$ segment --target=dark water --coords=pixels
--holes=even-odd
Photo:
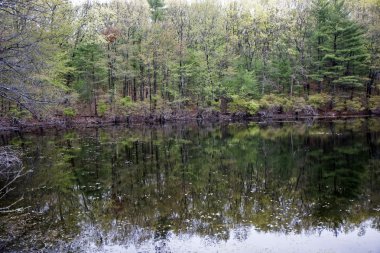
[[[0,203],[0,207],[9,205],[23,196],[22,200],[11,208],[15,211],[0,215],[0,252],[256,252],[380,252],[380,119],[360,119],[334,122],[295,123],[208,125],[175,125],[159,127],[119,127],[62,131],[51,130],[36,134],[0,133],[0,146],[10,146],[22,153],[24,167],[31,172],[12,185],[14,189]]]

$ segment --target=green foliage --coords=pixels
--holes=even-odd
[[[293,104],[292,100],[284,97],[279,96],[272,94],[268,95],[266,95],[261,98],[259,102],[260,108],[269,110],[273,110],[279,112],[283,111],[287,111],[293,108]]]
[[[68,132],[64,134],[64,138],[67,142],[67,140],[72,141],[76,140],[78,137],[76,132],[72,131],[73,132]]]
[[[26,110],[18,108],[11,108],[10,112],[9,110],[9,115],[14,118],[21,119],[23,119],[28,118],[32,116],[30,112]]]
[[[278,1],[236,1],[232,4],[221,4],[216,1],[199,1],[195,2],[154,0],[110,1],[100,4],[85,4],[74,7],[66,0],[54,0],[50,3],[46,1],[31,1],[10,11],[7,4],[0,12],[4,26],[3,37],[11,39],[4,42],[4,56],[0,60],[0,70],[5,88],[5,98],[31,106],[31,113],[36,108],[45,108],[45,103],[36,103],[44,100],[57,101],[64,92],[69,104],[74,104],[71,98],[79,96],[78,104],[85,103],[91,114],[97,101],[108,101],[113,113],[140,108],[155,110],[191,107],[201,108],[213,105],[220,96],[237,96],[245,101],[237,101],[233,106],[253,112],[257,110],[255,105],[248,106],[248,101],[258,100],[261,108],[281,111],[300,110],[308,105],[301,98],[317,92],[340,96],[348,91],[359,94],[367,82],[373,95],[379,90],[376,78],[379,68],[379,10],[377,1],[358,1],[326,0],[298,1],[286,0],[282,8],[278,8]],[[313,107],[327,111],[329,103],[322,97],[311,97],[309,101]],[[15,25],[22,21],[27,25],[20,34]],[[22,12],[41,9],[41,11],[31,11],[33,22]],[[361,106],[349,105],[354,111]],[[7,61],[16,58],[21,62]],[[127,96],[132,99],[120,99]]]
[[[282,103],[282,98],[279,97],[275,95],[264,95],[260,100],[260,107],[264,109],[269,109],[269,108],[274,106],[279,107],[281,107]]]
[[[362,103],[360,98],[347,99],[345,98],[336,98],[335,100],[333,109],[339,112],[345,111],[353,113],[359,112],[364,110],[365,108]]]
[[[254,71],[249,71],[241,66],[237,66],[235,72],[235,68],[231,68],[225,72],[225,75],[223,76],[222,83],[223,89],[227,91],[228,94],[242,96],[248,98],[254,99],[258,99],[260,96],[259,84]]]
[[[309,110],[308,105],[303,97],[292,97],[288,98],[274,95],[265,95],[260,101],[260,108],[276,112],[289,112],[302,111],[308,108]]]
[[[365,108],[361,99],[361,98],[356,97],[351,100],[348,100],[346,103],[347,111],[352,112],[360,112],[365,110]]]
[[[106,68],[105,57],[104,52],[100,45],[93,42],[88,43],[84,42],[77,46],[73,53],[73,57],[71,63],[72,67],[76,70],[73,77],[74,81],[74,87],[80,95],[82,100],[89,101],[91,102],[94,98],[96,91],[104,86],[104,81],[106,73]]]
[[[293,97],[291,98],[291,102],[292,110],[295,111],[301,111],[307,108],[308,105],[307,104],[304,98],[302,97]]]
[[[106,113],[109,109],[109,105],[106,103],[102,101],[98,103],[98,112],[101,117],[105,116]]]
[[[127,108],[131,106],[133,103],[132,99],[129,97],[123,97],[125,98],[120,98],[119,100],[119,104],[122,106],[127,107]]]
[[[373,111],[378,110],[380,110],[380,96],[372,96],[369,100],[368,105],[369,109]]]
[[[229,111],[232,112],[245,112],[250,115],[255,115],[259,110],[259,105],[257,101],[253,100],[247,100],[243,98],[236,95],[232,97],[232,101],[229,104]]]
[[[290,88],[292,69],[291,70],[290,56],[283,57],[285,56],[281,55],[286,53],[282,52],[281,52],[280,56],[275,56],[273,60],[271,62],[271,68],[270,75],[273,80],[275,80],[276,84],[283,88],[285,91],[285,89],[289,91],[290,94]],[[285,45],[281,45],[284,46],[285,48]]]
[[[329,95],[325,93],[319,93],[309,96],[308,101],[308,102],[314,109],[325,110],[328,108],[332,100],[332,96]]]
[[[365,110],[365,108],[362,102],[361,98],[357,97],[356,97],[351,100],[347,100],[346,103],[346,107],[348,112],[360,112]]]
[[[368,61],[369,55],[365,43],[363,30],[358,24],[351,20],[344,4],[344,1],[334,0],[315,0],[313,8],[313,16],[316,22],[313,34],[314,48],[316,51],[314,58],[314,68],[310,76],[314,80],[328,85],[331,90],[335,90],[335,86],[356,88],[363,86],[363,77],[368,69]]]
[[[59,51],[51,58],[49,63],[50,65],[49,69],[45,70],[47,71],[38,77],[41,78],[41,79],[65,91],[69,91],[69,87],[66,86],[66,80],[67,76],[72,75],[76,71],[75,67],[71,66],[70,65],[69,51],[60,51],[56,50]]]
[[[123,97],[125,98],[119,97],[121,98],[117,98],[116,103],[116,114],[121,115],[128,115],[136,113],[142,113],[146,111],[148,107],[148,105],[144,102],[133,102],[133,100],[129,97]]]
[[[337,98],[336,100],[335,98],[333,109],[336,111],[341,112],[346,110],[346,101],[345,99],[341,99]]]
[[[63,113],[65,117],[69,117],[71,118],[76,116],[76,110],[74,108],[68,107],[70,108],[65,108],[63,111]]]
[[[156,22],[163,19],[164,9],[165,4],[163,0],[148,0],[148,3],[151,10],[152,19],[155,23]]]

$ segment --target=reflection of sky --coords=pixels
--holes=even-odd
[[[181,252],[230,253],[257,253],[261,252],[270,253],[285,253],[289,252],[296,253],[367,253],[380,253],[380,232],[374,229],[370,228],[370,222],[366,222],[361,225],[365,228],[365,233],[359,229],[346,233],[342,233],[335,236],[333,232],[329,231],[324,231],[320,234],[316,233],[312,234],[295,234],[271,233],[259,232],[253,228],[247,229],[247,235],[246,239],[241,239],[239,230],[231,230],[231,238],[226,241],[211,241],[196,235],[188,236],[186,234],[178,235],[171,234],[168,239],[163,242],[155,242],[151,240],[146,241],[139,245],[106,245],[101,248],[97,248],[94,243],[90,243],[86,240],[92,241],[90,238],[78,238],[79,245],[90,248],[82,250],[94,252],[124,253],[147,252],[156,252],[158,247],[165,252]]]

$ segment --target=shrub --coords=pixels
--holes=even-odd
[[[145,111],[141,109],[141,104],[144,103],[145,106],[145,101],[143,102],[137,101],[135,102],[131,99],[133,98],[126,96],[128,97],[120,97],[116,98],[116,102],[115,113],[118,115],[128,115],[136,113],[142,113]],[[110,107],[106,106],[105,110],[108,111],[106,110]]]
[[[76,116],[76,112],[74,108],[69,107],[64,109],[63,114],[65,117],[69,117],[71,118]]]
[[[361,98],[353,98],[351,101],[350,99],[338,98],[335,103],[334,106],[334,110],[338,111],[339,112],[345,111],[350,112],[359,112],[364,110],[365,109],[360,99]]]
[[[356,97],[351,100],[346,100],[346,107],[347,111],[352,112],[359,112],[365,110],[365,107],[364,107],[362,102],[360,98]]]
[[[307,106],[305,99],[302,97],[294,97],[291,99],[292,103],[292,108],[295,112],[296,111],[304,110]]]
[[[374,96],[370,97],[369,101],[369,105],[368,105],[370,110],[373,111],[379,110],[380,108],[380,96]]]
[[[247,101],[245,105],[246,105],[247,111],[248,114],[252,115],[256,114],[259,110],[259,105],[256,101],[252,100],[248,101]]]
[[[131,106],[132,102],[133,103],[131,98],[129,97],[123,97],[125,98],[120,98],[119,101],[118,101],[121,106],[127,107]]]
[[[308,103],[315,109],[324,110],[328,107],[332,100],[332,98],[330,95],[323,93],[318,93],[320,94],[316,94],[309,96]]]
[[[216,109],[220,108],[220,104],[219,103],[221,102],[213,100],[212,101],[208,101],[207,104],[209,106],[214,108],[212,109]]]
[[[257,113],[259,109],[259,105],[256,101],[252,100],[247,100],[241,97],[237,96],[232,96],[232,100],[229,104],[229,110],[232,112],[245,112],[251,115],[253,115]]]
[[[109,108],[109,106],[104,102],[99,102],[98,107],[98,112],[101,117],[103,117]]]
[[[346,110],[346,106],[345,101],[344,99],[340,99],[338,98],[334,100],[333,110],[334,109],[336,111],[341,112]]]
[[[21,109],[21,110],[18,108],[12,108],[9,113],[10,116],[17,119],[23,119],[27,118],[31,116],[30,112],[26,111],[28,110]]]
[[[268,94],[270,95],[266,95],[261,98],[259,104],[261,109],[267,109],[273,111],[280,111],[278,112],[284,111],[288,111],[293,109],[293,101],[290,99],[283,97],[277,96],[273,94]]]

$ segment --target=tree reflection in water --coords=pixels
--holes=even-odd
[[[375,119],[315,123],[311,126],[299,123],[279,123],[268,125],[250,124],[210,125],[173,125],[154,127],[90,129],[61,132],[51,131],[45,133],[17,135],[3,134],[1,144],[18,146],[24,153],[24,164],[34,172],[18,183],[17,188],[8,197],[7,202],[24,195],[25,200],[18,205],[28,208],[28,212],[7,214],[1,217],[1,238],[0,247],[2,251],[41,249],[54,249],[78,251],[86,245],[96,248],[108,245],[122,245],[139,247],[149,241],[157,252],[170,251],[170,242],[174,237],[186,241],[193,237],[217,244],[231,239],[244,242],[253,230],[290,236],[296,234],[318,234],[328,231],[336,236],[359,230],[359,236],[364,236],[368,229],[380,230],[380,159],[380,121]]]

